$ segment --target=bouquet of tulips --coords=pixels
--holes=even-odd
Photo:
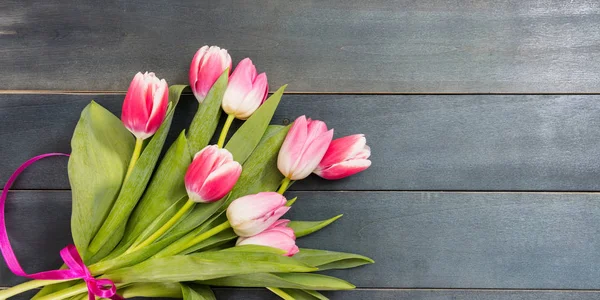
[[[34,298],[42,300],[149,297],[167,297],[189,299],[216,299],[209,286],[265,287],[284,299],[327,299],[317,290],[341,290],[355,288],[352,284],[338,278],[314,273],[330,269],[350,268],[374,262],[361,255],[313,249],[298,249],[296,239],[321,229],[342,216],[320,221],[292,221],[281,218],[297,199],[286,199],[284,194],[291,184],[314,173],[324,179],[340,179],[370,167],[370,150],[363,135],[358,134],[333,140],[333,130],[329,130],[324,122],[301,116],[288,126],[269,124],[283,94],[284,86],[268,97],[268,86],[266,73],[259,74],[249,58],[242,60],[230,76],[231,58],[225,49],[205,46],[198,50],[191,63],[189,77],[191,90],[200,104],[189,129],[183,131],[166,151],[162,151],[180,96],[187,85],[168,85],[164,79],[158,79],[154,73],[136,74],[125,96],[120,120],[93,100],[83,111],[72,138],[68,169],[72,193],[72,210],[71,227],[74,244],[60,251],[65,265],[57,270],[28,274],[20,268],[4,230],[0,243],[7,265],[15,274],[35,279],[0,292],[2,300],[32,289],[43,287]],[[227,115],[216,145],[209,145],[218,125],[223,110]],[[235,133],[227,134],[235,118],[244,121]],[[2,209],[8,187],[3,190]]]

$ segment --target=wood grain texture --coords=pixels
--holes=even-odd
[[[600,60],[600,5],[599,1],[513,0],[455,1],[434,0],[412,1],[361,0],[315,1],[249,1],[235,0],[203,2],[188,0],[176,2],[129,0],[94,1],[90,0],[57,0],[37,1],[5,0],[0,3],[0,57],[2,89],[125,91],[135,71],[155,71],[171,83],[186,82],[189,63],[195,51],[204,44],[215,44],[229,49],[236,62],[249,55],[261,70],[267,72],[273,89],[290,82],[290,91],[315,92],[477,93],[599,93],[600,67],[592,62]]]
[[[299,190],[483,190],[600,191],[600,109],[599,95],[411,95],[285,95],[272,123],[283,124],[293,120],[300,114],[327,121],[335,130],[337,137],[357,133],[365,133],[373,152],[371,169],[353,177],[333,182],[312,178],[295,184],[293,188]],[[4,182],[20,163],[37,154],[56,151],[69,152],[71,134],[83,108],[92,98],[119,115],[123,95],[72,94],[59,95],[0,94],[0,152],[2,156],[0,167],[0,182]],[[35,165],[24,173],[15,187],[19,189],[69,189],[65,158],[50,158]],[[170,140],[189,124],[197,105],[192,96],[185,96],[177,110]]]
[[[377,263],[353,269],[326,272],[352,282],[362,288],[417,288],[506,289],[597,289],[600,285],[600,254],[597,250],[600,244],[600,194],[590,193],[487,193],[363,192],[294,192],[289,195],[299,197],[289,217],[298,220],[321,220],[344,212],[344,217],[329,227],[317,233],[297,240],[300,247],[359,253],[372,257]],[[68,191],[45,192],[41,191],[21,191],[10,194],[7,211],[9,233],[18,257],[27,271],[46,270],[60,265],[58,250],[70,242],[69,225],[70,195]],[[23,280],[9,273],[2,261],[0,268],[0,286],[10,286]]]

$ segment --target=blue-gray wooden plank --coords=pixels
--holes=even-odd
[[[358,253],[372,257],[377,263],[353,269],[325,272],[347,280],[362,288],[447,288],[482,289],[598,289],[600,285],[600,215],[600,193],[517,193],[431,192],[290,192],[289,197],[299,196],[288,217],[297,220],[322,220],[343,212],[344,217],[320,232],[297,240],[301,247]],[[9,234],[17,255],[28,272],[52,269],[60,265],[59,249],[70,242],[69,220],[71,202],[69,191],[18,191],[10,194],[7,209],[7,219]],[[24,280],[11,274],[1,262],[0,267],[0,286],[10,286]]]
[[[313,118],[325,120],[335,131],[336,137],[357,133],[365,133],[372,150],[372,167],[363,173],[343,180],[330,182],[313,177],[293,185],[296,190],[449,190],[594,191],[600,189],[600,96],[595,95],[293,95],[285,95],[273,121],[274,124],[283,124],[303,113]],[[70,152],[70,139],[81,110],[92,98],[119,116],[123,94],[2,94],[0,98],[0,155],[0,182],[5,182],[11,173],[20,163],[37,154],[57,151]],[[15,187],[21,189],[69,189],[65,158],[53,158],[39,162],[24,173]],[[189,124],[197,105],[193,97],[188,95],[180,103],[172,131],[172,137]]]
[[[377,0],[297,1],[247,1],[243,0],[207,1],[116,0],[106,1],[82,0],[2,0],[0,4],[0,60],[2,89],[23,89],[124,91],[136,71],[154,71],[169,82],[185,82],[190,61],[196,50],[206,44],[222,46],[229,49],[236,62],[247,56],[252,58],[261,71],[267,71],[273,89],[288,82],[291,91],[310,92],[491,93],[599,93],[600,67],[594,63],[600,60],[599,39],[600,5],[599,1],[513,0],[449,1],[442,0],[396,1]]]

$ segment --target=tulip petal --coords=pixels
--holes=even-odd
[[[161,81],[152,72],[143,74],[139,72],[134,76],[124,100],[121,118],[124,124],[137,138],[144,139],[148,138],[156,132],[162,123],[166,114],[166,108],[168,104],[168,88],[166,81],[162,80],[164,83],[164,92],[161,88],[158,94],[156,93],[160,86],[162,86]]]
[[[191,85],[193,92],[197,99],[199,95],[196,95],[196,93],[197,89],[195,88],[198,81],[198,77],[201,63],[205,56],[205,55],[209,48],[207,45],[202,47],[198,50],[194,56],[190,66],[189,75],[190,87]]]
[[[332,165],[339,162],[354,158],[354,157],[364,149],[366,145],[366,139],[363,134],[356,134],[354,135],[347,136],[333,140],[329,146],[327,151],[322,160],[319,164],[319,166],[324,167]]]
[[[235,185],[242,171],[242,167],[237,161],[232,161],[221,166],[210,174],[205,181],[202,187],[200,196],[204,201],[200,202],[214,202],[224,197]]]
[[[203,59],[200,67],[199,78],[195,85],[197,90],[199,91],[203,99],[218,78],[228,66],[229,63],[230,66],[231,59],[227,60],[228,59],[224,57],[230,57],[226,50],[218,47],[214,46],[209,48],[208,52],[205,54],[205,58]]]
[[[278,168],[283,175],[290,178],[294,166],[302,154],[302,145],[306,142],[307,134],[307,119],[304,115],[297,118],[290,129],[280,149],[278,157]]]
[[[338,163],[333,165],[328,168],[324,169],[315,170],[315,174],[316,174],[323,178],[330,180],[335,180],[347,177],[355,174],[365,170],[371,165],[371,161],[366,159],[355,159]]]
[[[298,249],[295,243],[295,240],[290,238],[289,236],[284,233],[277,231],[267,231],[251,237],[237,240],[236,246],[247,245],[258,245],[271,247],[281,249],[287,252],[285,255],[290,256],[298,252]]]
[[[292,177],[289,178],[293,180],[298,180],[306,178],[309,175],[315,170],[325,154],[331,142],[333,135],[333,129],[322,134],[312,141],[304,152],[299,160],[302,163],[299,163],[297,168],[294,169]]]
[[[169,94],[167,82],[163,79],[162,79],[153,94],[153,101],[152,110],[149,117],[148,122],[146,125],[146,132],[156,132],[164,120],[167,111],[168,105],[168,100]]]

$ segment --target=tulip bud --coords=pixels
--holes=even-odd
[[[286,206],[286,200],[284,196],[274,192],[262,192],[257,194],[249,195],[234,200],[229,206],[226,213],[231,226],[237,235],[243,237],[249,237],[257,234],[268,228],[291,208]]]
[[[153,72],[141,74],[143,73],[138,72],[133,79],[129,87],[123,103],[121,118],[125,127],[139,139],[146,139],[151,136],[158,130],[164,119],[166,114],[169,100],[168,98],[169,94],[167,82],[163,79],[158,79]]]
[[[184,180],[188,195],[192,201],[204,203],[214,202],[222,198],[231,191],[240,176],[242,169],[241,165],[237,162],[233,160],[232,154],[226,149],[220,149],[215,145],[211,145],[206,147],[196,154],[186,173]]]
[[[211,88],[219,77],[227,68],[231,69],[232,62],[231,58],[226,49],[222,49],[216,46],[202,46],[196,53],[191,63],[189,74],[190,86],[197,100],[202,103]]]
[[[257,74],[257,70],[249,58],[245,58],[238,65],[230,77],[226,92],[225,92],[222,104],[223,109],[228,115],[233,115],[238,119],[245,120],[254,113],[267,97],[268,93],[268,88],[267,77],[265,73]]]
[[[333,140],[323,158],[314,172],[314,173],[323,178],[331,180],[339,179],[353,175],[366,169],[372,164],[369,158],[371,153],[370,149],[366,144],[366,137],[362,134],[356,134]]]
[[[283,220],[279,220],[264,231],[256,235],[249,237],[239,237],[236,243],[236,246],[249,245],[258,245],[276,248],[286,251],[286,256],[292,256],[300,251],[295,242],[296,238],[293,229],[286,225],[291,221],[282,219]]]
[[[325,154],[333,136],[333,130],[327,130],[326,124],[322,121],[307,119],[304,115],[295,120],[286,137],[284,142],[281,147],[278,158],[278,168],[283,175],[292,180],[298,180],[306,178],[317,166]]]

